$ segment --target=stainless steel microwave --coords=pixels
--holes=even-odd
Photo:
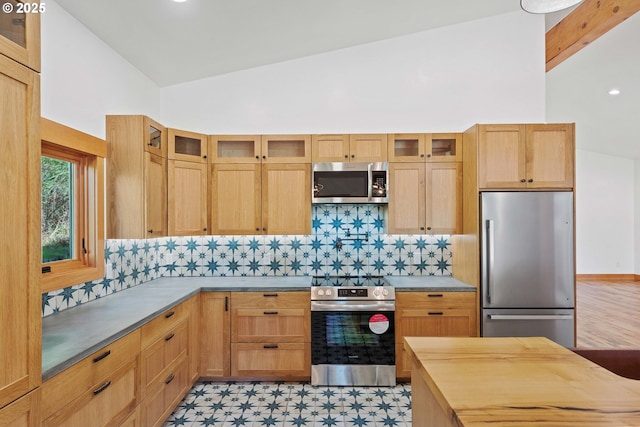
[[[364,163],[341,163],[314,163],[312,171],[312,203],[316,204],[323,203],[364,203],[381,204],[388,203],[388,186],[389,182],[388,163],[384,162]]]

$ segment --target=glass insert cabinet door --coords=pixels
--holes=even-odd
[[[46,11],[46,3],[32,2],[25,2],[17,0],[2,0],[2,12],[0,12],[0,53],[36,71],[40,71],[40,14]]]
[[[208,139],[208,135],[174,129],[168,129],[169,151],[168,158],[171,160],[179,160],[200,163],[207,163]]]
[[[389,161],[394,162],[457,162],[462,161],[462,134],[458,133],[437,133],[432,134],[391,134],[389,138],[388,155]]]

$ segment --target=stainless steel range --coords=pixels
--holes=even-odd
[[[396,385],[394,320],[395,308],[395,291],[383,277],[314,277],[311,290],[311,334],[312,362],[311,381],[312,385],[363,386],[392,386]]]

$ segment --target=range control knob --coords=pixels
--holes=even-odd
[[[324,291],[321,287],[320,289],[318,289],[317,293],[319,296],[323,296],[325,292]]]
[[[332,295],[332,290],[330,289],[326,289],[326,295],[328,296]]]
[[[382,294],[381,293],[379,288],[375,288],[373,291],[373,292],[374,297],[378,297]]]
[[[389,294],[389,290],[385,288],[383,288],[383,295],[386,296]]]

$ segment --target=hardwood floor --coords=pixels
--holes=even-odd
[[[640,282],[628,281],[582,280],[577,282],[577,305],[576,309],[577,321],[577,346],[583,348],[640,348]]]

